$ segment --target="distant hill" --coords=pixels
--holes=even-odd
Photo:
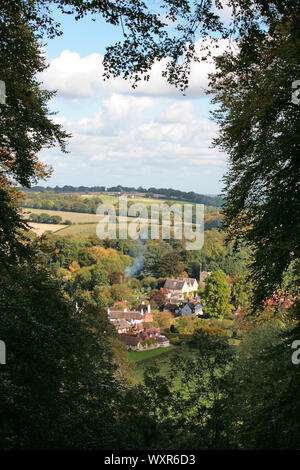
[[[53,191],[56,193],[82,193],[86,194],[93,193],[113,193],[117,194],[132,193],[137,193],[148,197],[167,198],[180,200],[217,207],[221,206],[223,201],[221,196],[204,195],[193,192],[186,192],[170,188],[156,188],[152,187],[148,189],[140,187],[136,188],[132,187],[117,186],[113,187],[97,186],[89,187],[83,186],[75,187],[68,185],[61,187],[57,186],[51,187],[36,186],[31,188],[26,188],[22,187],[18,189],[23,191],[38,192]]]

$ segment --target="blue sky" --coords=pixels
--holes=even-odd
[[[40,157],[43,162],[51,165],[54,171],[52,177],[41,184],[62,186],[66,184],[91,186],[95,185],[114,186],[120,184],[126,186],[165,187],[208,194],[220,193],[222,186],[221,179],[226,169],[226,156],[211,146],[212,139],[217,135],[218,127],[209,117],[210,98],[204,94],[207,83],[207,73],[213,70],[213,64],[202,63],[193,65],[189,91],[183,97],[179,91],[168,85],[161,75],[164,63],[156,63],[151,73],[150,83],[144,83],[134,91],[128,82],[120,78],[104,82],[102,78],[102,59],[106,47],[121,38],[122,30],[106,24],[102,19],[92,22],[89,17],[76,22],[74,17],[56,13],[56,19],[62,24],[63,36],[47,41],[44,47],[49,66],[40,78],[45,88],[57,90],[57,96],[50,101],[50,109],[57,112],[55,120],[61,123],[72,135],[68,145],[69,154],[65,155],[57,148],[41,152]]]

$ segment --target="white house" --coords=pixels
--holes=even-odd
[[[169,290],[170,291],[172,296],[174,295],[178,297],[183,298],[187,295],[196,295],[196,294],[198,290],[198,283],[196,279],[189,278],[185,278],[182,276],[183,277],[179,277],[176,279],[167,279],[164,285],[164,288]]]
[[[197,303],[195,304],[192,302],[188,302],[186,303],[180,307],[179,312],[180,315],[186,316],[195,315],[199,316],[203,315],[203,306],[201,303]]]

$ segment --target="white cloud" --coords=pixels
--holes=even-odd
[[[79,121],[79,127],[82,133],[93,134],[95,133],[98,134],[103,128],[104,127],[103,114],[102,110],[100,110],[94,113],[93,113],[92,117],[88,118],[81,118]]]
[[[192,101],[177,101],[163,110],[163,112],[159,115],[158,120],[165,122],[177,122],[188,123],[192,121],[195,117],[195,110]]]
[[[180,96],[179,90],[169,84],[166,79],[162,77],[162,72],[166,67],[167,59],[155,63],[149,73],[150,77],[149,81],[141,80],[136,89],[133,89],[130,82],[119,77],[111,79],[107,81],[103,81],[103,67],[102,62],[103,58],[100,54],[95,53],[82,57],[76,52],[65,50],[59,56],[51,61],[49,66],[41,75],[41,80],[46,88],[51,89],[58,89],[58,94],[67,98],[90,97],[94,95],[96,89],[101,90],[107,93],[113,93],[137,97],[141,96],[166,97],[171,96],[176,97]],[[208,86],[208,74],[214,71],[213,60],[210,58],[205,61],[196,62],[191,65],[191,73],[189,83],[189,87],[185,94],[189,97],[199,97],[203,96]],[[208,46],[213,55],[217,55],[224,51],[229,45],[228,41],[224,40],[219,40],[216,44],[209,39],[200,39],[195,44],[197,52],[200,52],[202,46]],[[107,105],[113,107],[113,102]]]
[[[128,169],[133,164],[141,168],[145,166],[153,168],[171,166],[173,172],[180,172],[180,168],[187,166],[196,167],[200,165],[215,166],[224,166],[224,156],[214,149],[210,148],[211,142],[217,131],[217,125],[206,119],[196,119],[186,122],[181,122],[179,117],[178,122],[158,122],[153,120],[133,122],[125,132],[122,121],[113,123],[107,122],[107,116],[100,111],[87,118],[83,118],[78,122],[72,122],[68,120],[64,120],[67,130],[71,132],[73,136],[70,142],[71,155],[80,156],[89,164],[104,163],[108,165],[125,165]],[[113,135],[106,132],[105,126],[114,125],[115,131]]]
[[[142,97],[130,96],[114,93],[108,98],[103,101],[103,106],[105,107],[109,114],[110,119],[114,120],[118,120],[123,119],[131,113],[135,115],[141,113],[145,111],[153,108],[155,103],[151,98],[147,97]]]
[[[59,94],[69,98],[90,97],[94,94],[95,87],[99,87],[100,78],[102,71],[102,57],[98,54],[94,53],[85,57],[80,57],[80,54],[76,52],[72,52],[68,50],[65,50],[61,52],[60,56],[52,60],[49,66],[41,75],[41,80],[46,88],[58,90]]]
[[[60,96],[68,99],[62,103],[66,116],[56,116],[55,121],[63,125],[72,135],[69,145],[70,153],[67,157],[59,154],[57,150],[45,151],[41,153],[42,160],[54,166],[56,177],[55,184],[120,184],[138,186],[170,187],[201,191],[200,181],[204,181],[207,186],[206,192],[216,192],[215,187],[210,188],[207,178],[202,175],[216,174],[221,177],[225,167],[225,155],[211,148],[212,139],[217,135],[217,125],[204,118],[200,119],[193,99],[202,96],[208,84],[207,74],[214,69],[211,61],[193,64],[189,90],[186,97],[182,97],[178,91],[169,85],[161,75],[165,62],[155,63],[152,70],[150,82],[142,82],[137,90],[132,90],[129,83],[119,78],[104,82],[102,78],[102,57],[98,54],[91,54],[82,58],[78,53],[65,50],[60,56],[52,60],[48,69],[44,71],[41,78],[48,89],[57,89]],[[220,51],[227,47],[227,43],[219,41]]]

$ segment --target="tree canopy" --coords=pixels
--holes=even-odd
[[[204,294],[205,300],[205,312],[211,316],[216,317],[223,318],[231,314],[230,304],[231,292],[231,288],[226,275],[223,271],[219,270],[206,277]]]
[[[224,200],[224,227],[227,232],[228,239],[245,242],[253,250],[252,279],[255,285],[255,295],[258,302],[270,295],[281,286],[284,273],[293,261],[298,263],[298,286],[299,284],[299,257],[300,253],[299,236],[300,225],[299,210],[300,195],[299,191],[300,169],[299,154],[300,106],[292,102],[293,83],[299,76],[299,65],[300,28],[299,19],[292,7],[293,2],[285,2],[291,7],[287,13],[275,22],[267,35],[261,35],[253,47],[251,34],[240,39],[238,52],[229,52],[216,59],[217,65],[217,72],[212,78],[213,103],[220,105],[213,114],[220,127],[220,135],[215,141],[229,156],[229,168],[225,177]]]

